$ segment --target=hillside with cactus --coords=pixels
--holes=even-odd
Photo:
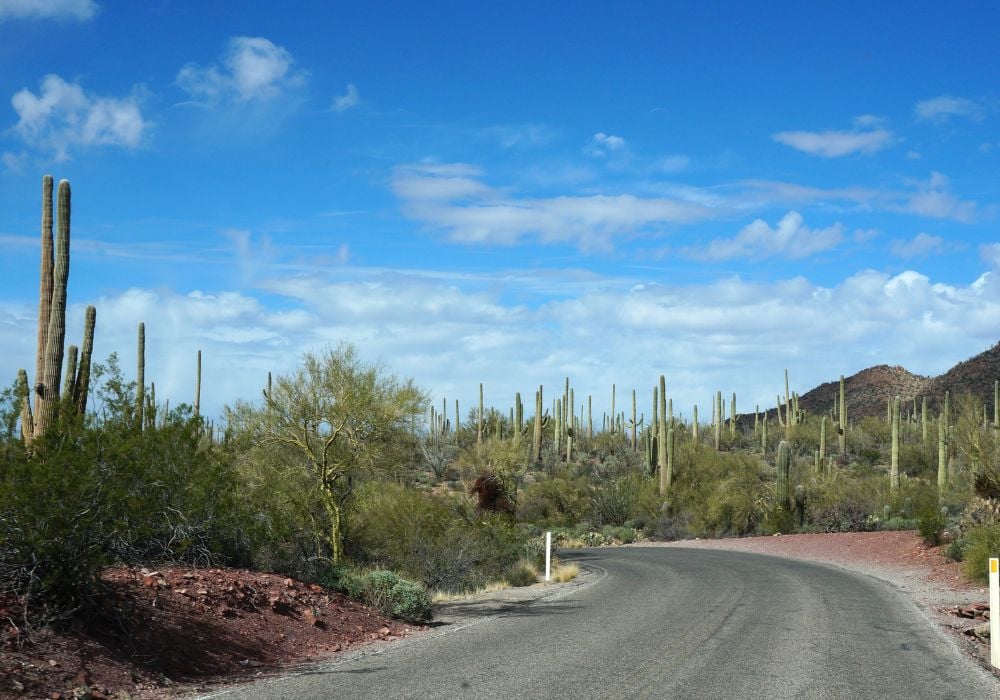
[[[850,415],[859,418],[871,416],[886,416],[888,402],[898,395],[904,404],[917,399],[918,405],[925,396],[929,407],[937,408],[939,400],[948,392],[952,396],[969,393],[988,403],[992,403],[995,381],[1000,375],[1000,342],[987,350],[959,363],[938,377],[927,377],[914,374],[899,366],[879,365],[868,368],[845,378],[846,403]],[[801,395],[799,401],[801,408],[810,413],[821,415],[834,409],[838,394],[839,381],[835,380],[820,385]]]

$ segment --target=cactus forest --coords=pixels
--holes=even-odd
[[[462,592],[498,582],[521,584],[536,581],[545,530],[553,532],[557,548],[689,538],[916,528],[929,543],[948,541],[948,555],[970,562],[969,572],[982,571],[982,559],[1000,534],[1000,384],[987,397],[966,393],[887,399],[884,413],[853,415],[843,375],[825,398],[826,409],[810,412],[785,371],[772,406],[744,406],[730,387],[721,387],[701,405],[678,406],[671,395],[669,366],[640,387],[608,386],[606,396],[577,393],[572,377],[553,377],[551,385],[526,386],[505,405],[486,405],[482,383],[474,407],[431,393],[362,358],[350,343],[307,354],[293,373],[263,376],[256,400],[233,400],[215,420],[200,413],[202,387],[211,392],[212,378],[202,376],[202,352],[191,358],[190,396],[157,396],[155,366],[146,367],[146,324],[137,324],[137,367],[121,368],[116,353],[104,360],[93,358],[98,309],[87,307],[79,346],[66,342],[67,289],[70,276],[71,188],[47,175],[42,182],[41,255],[36,356],[3,394],[3,463],[0,480],[0,587],[26,596],[25,624],[63,624],[98,598],[97,571],[114,563],[154,565],[166,562],[258,568],[350,589],[364,570],[388,569],[419,591]],[[612,407],[597,414],[594,404]]]

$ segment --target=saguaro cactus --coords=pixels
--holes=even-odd
[[[34,438],[40,436],[55,420],[59,397],[59,383],[61,378],[65,336],[66,293],[69,273],[70,219],[71,201],[69,181],[63,180],[59,183],[57,195],[57,223],[54,260],[49,275],[51,282],[51,300],[48,311],[42,374],[36,387],[39,399],[36,403]],[[45,205],[49,205],[48,228],[51,233],[51,177],[43,183],[43,277],[41,288],[43,295],[47,284],[45,279],[46,253],[45,248],[46,226]],[[40,323],[43,304],[40,300]]]
[[[76,345],[71,345],[67,347],[66,356],[66,366],[62,392],[62,396],[73,397],[76,376],[78,355],[78,349]]]
[[[45,174],[43,181],[41,224],[41,246],[39,306],[36,353],[35,384],[34,390],[35,396],[34,414],[40,416],[45,399],[44,390],[45,356],[52,298],[53,282],[53,226],[52,209],[53,177]]]
[[[477,426],[477,446],[481,445],[483,436],[483,411],[484,397],[483,384],[479,383],[479,400]]]
[[[30,442],[34,431],[33,416],[31,406],[31,398],[27,375],[24,369],[18,370],[17,389],[17,393],[18,397],[21,402],[21,422],[22,438],[26,444]]]
[[[937,484],[939,492],[939,496],[943,493],[947,483],[947,465],[948,461],[947,452],[947,427],[944,415],[942,413],[938,418],[938,463]]]
[[[143,419],[145,404],[145,333],[144,322],[139,322],[138,327],[137,350],[137,375],[135,420],[135,424],[138,430],[142,430],[144,423]]]
[[[842,459],[846,456],[847,448],[847,417],[844,376],[840,374],[839,387],[838,433],[839,445],[839,451]]]
[[[194,402],[194,415],[197,416],[200,414],[200,400],[201,390],[202,368],[202,353],[200,349],[197,352],[196,377],[196,384]]]
[[[900,420],[900,397],[896,396],[892,402],[892,436],[891,455],[890,478],[890,490],[894,493],[898,491],[899,487],[899,464],[898,466],[899,454]]]
[[[826,415],[821,418],[820,436],[818,454],[818,458],[821,462],[825,460],[826,456]]]
[[[662,497],[666,497],[669,487],[667,480],[667,472],[668,446],[665,438],[666,432],[666,422],[664,417],[661,413],[658,418],[657,430],[660,436],[657,440],[657,467],[659,471],[659,492]]]
[[[782,440],[779,444],[776,458],[777,476],[777,482],[776,497],[779,506],[788,510],[789,504],[789,499],[788,484],[790,472],[791,455],[790,454],[790,445],[786,440]]]
[[[533,434],[532,453],[533,457],[536,462],[541,462],[542,442],[542,432],[543,428],[542,421],[542,409],[543,405],[542,384],[536,392],[535,410]]]
[[[74,385],[73,402],[80,415],[85,415],[87,405],[96,318],[96,310],[94,306],[88,306],[85,314],[84,335],[80,353],[80,359],[77,371],[77,376]]]

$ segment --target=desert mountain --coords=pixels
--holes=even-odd
[[[880,365],[865,369],[845,379],[845,397],[849,417],[856,418],[872,415],[885,417],[887,402],[894,396],[900,396],[905,410],[907,403],[926,396],[930,407],[935,407],[948,390],[953,397],[968,391],[983,400],[991,408],[993,404],[994,381],[1000,380],[1000,342],[988,350],[960,363],[945,373],[936,377],[926,377],[914,374],[899,366]],[[821,385],[800,396],[800,407],[812,415],[829,413],[839,395],[839,379]]]

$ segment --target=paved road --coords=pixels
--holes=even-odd
[[[621,548],[578,551],[567,555],[595,573],[586,584],[528,605],[514,603],[491,617],[456,618],[427,637],[402,641],[379,652],[337,662],[292,677],[266,682],[224,693],[226,700],[238,698],[722,698],[1000,698],[999,684],[966,658],[909,601],[882,582],[826,566],[745,553],[668,548]]]

